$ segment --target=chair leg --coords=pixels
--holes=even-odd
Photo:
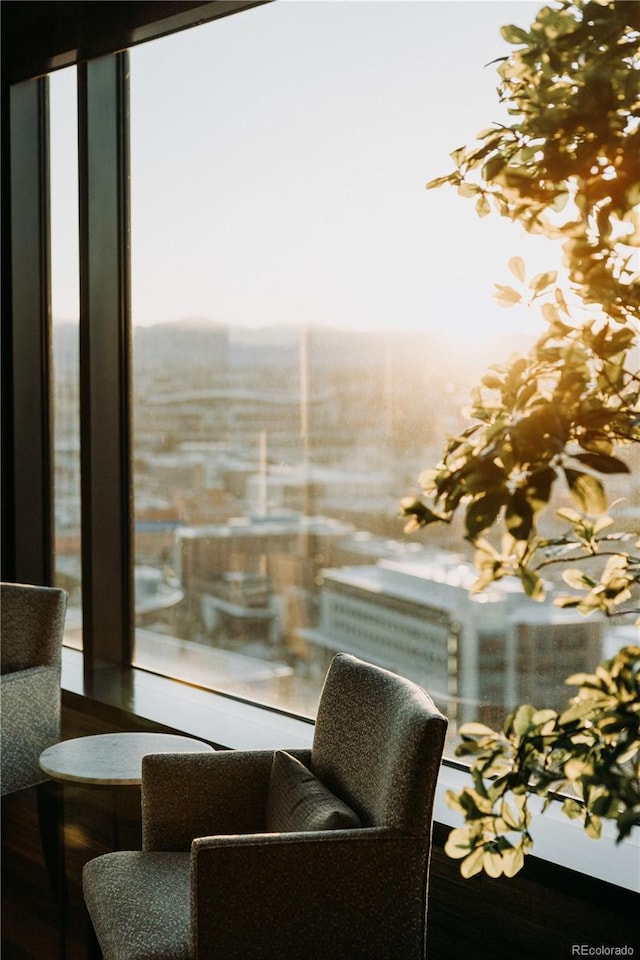
[[[65,860],[64,833],[64,790],[63,785],[54,781],[46,781],[37,785],[37,803],[40,838],[45,863],[59,915],[60,945],[60,957],[64,960],[66,952],[66,942],[69,900]]]
[[[86,916],[86,960],[103,960],[100,946],[89,914],[85,910]]]

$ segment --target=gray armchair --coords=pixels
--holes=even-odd
[[[110,853],[90,861],[83,870],[84,897],[105,960],[333,960],[421,960],[425,956],[428,877],[434,795],[447,723],[426,693],[410,681],[340,653],[332,662],[321,697],[311,751],[223,751],[211,754],[157,755],[144,758],[142,789],[143,850]]]
[[[0,587],[1,674],[0,681],[1,705],[1,791],[3,795],[35,785],[44,779],[38,763],[40,753],[60,738],[60,689],[61,649],[67,601],[67,592],[58,588],[2,583]]]

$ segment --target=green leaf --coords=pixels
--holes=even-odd
[[[493,525],[504,503],[505,498],[502,490],[490,491],[485,495],[473,500],[466,512],[465,523],[468,536],[473,541],[485,530]]]
[[[483,166],[482,171],[482,177],[486,182],[490,182],[498,176],[504,168],[506,164],[506,159],[502,154],[496,153],[487,160]]]
[[[526,497],[535,513],[548,504],[551,494],[553,484],[557,476],[556,471],[549,466],[534,472],[528,477],[524,491]]]
[[[518,830],[520,827],[519,821],[515,816],[507,800],[505,798],[500,807],[500,815],[509,829],[514,830]]]
[[[505,523],[508,531],[514,539],[524,541],[528,540],[533,526],[533,511],[531,506],[522,490],[517,490],[513,495],[509,501],[505,513]]]
[[[470,828],[467,826],[453,829],[449,834],[444,849],[448,856],[454,859],[460,859],[464,857],[468,854],[470,847]]]
[[[521,705],[514,714],[512,724],[515,734],[520,737],[525,736],[531,727],[533,717],[536,711],[531,705]]]
[[[484,724],[477,722],[469,722],[462,725],[459,730],[460,735],[464,737],[474,738],[489,736],[496,739],[499,735],[493,730]]]
[[[553,324],[560,324],[561,322],[558,310],[554,304],[546,303],[542,306],[541,313],[546,321]]]
[[[574,568],[570,568],[563,571],[562,578],[568,585],[574,589],[583,590],[589,590],[594,588],[598,584],[592,578],[578,569]]]
[[[533,600],[537,602],[542,602],[545,598],[544,582],[538,574],[527,568],[523,568],[520,572],[520,578],[526,594]]]
[[[521,302],[522,298],[521,294],[509,286],[497,283],[493,285],[496,287],[495,299],[500,306],[509,307]]]
[[[468,879],[482,871],[484,852],[482,847],[478,847],[470,854],[463,861],[460,868],[460,872],[463,878]]]
[[[426,189],[431,189],[438,188],[443,185],[447,184],[456,183],[456,175],[450,174],[451,175],[437,177],[429,181],[426,185]]]
[[[600,817],[592,816],[585,818],[585,833],[592,839],[601,839],[602,823]]]
[[[578,758],[572,758],[565,763],[564,768],[564,772],[567,778],[571,781],[575,781],[583,775],[586,769],[586,766],[584,762]]]
[[[532,722],[540,728],[544,728],[543,732],[546,732],[547,728],[552,729],[555,725],[557,719],[557,715],[556,711],[550,708],[537,710],[532,717]]]
[[[571,819],[576,819],[582,816],[585,808],[575,800],[571,799],[566,799],[562,805],[561,809],[564,815]]]
[[[533,291],[534,295],[538,295],[557,281],[557,271],[548,271],[536,275],[529,284],[529,288]]]
[[[564,471],[571,494],[586,514],[597,515],[606,511],[607,503],[603,487],[600,481],[591,475],[579,472],[566,467]]]
[[[494,390],[498,390],[502,388],[503,382],[496,374],[492,373],[488,373],[483,376],[481,381],[484,386],[488,389]]]
[[[402,517],[409,518],[404,528],[406,533],[411,533],[432,523],[447,520],[441,515],[436,513],[428,507],[421,501],[414,498],[404,498],[401,502]]]
[[[565,298],[563,293],[561,289],[556,288],[554,294],[558,307],[564,312],[566,316],[570,316],[570,312]],[[572,328],[566,327],[567,332]]]
[[[508,267],[512,274],[521,282],[525,282],[526,274],[526,266],[522,257],[518,256],[512,256],[508,262]]]
[[[503,865],[504,875],[510,878],[516,875],[524,866],[524,853],[523,848],[519,847],[506,850],[503,853]]]
[[[583,454],[575,454],[574,458],[587,466],[604,474],[609,474],[630,473],[629,468],[627,464],[615,457],[601,453],[585,453]]]
[[[515,44],[528,44],[530,41],[530,35],[523,29],[515,25],[505,25],[500,30],[502,38],[508,43]]]
[[[486,216],[490,213],[490,207],[489,202],[485,194],[481,194],[478,198],[475,205],[475,209],[478,216],[482,218]]]
[[[490,850],[484,853],[483,864],[485,872],[492,878],[499,878],[502,874],[504,865],[502,855],[498,853]]]

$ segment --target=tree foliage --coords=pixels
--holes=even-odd
[[[516,48],[498,64],[499,94],[514,122],[482,129],[474,145],[453,151],[454,171],[427,184],[429,188],[452,184],[462,196],[474,198],[480,216],[492,210],[561,245],[566,273],[566,289],[554,268],[528,279],[524,260],[514,256],[508,264],[514,282],[496,285],[498,301],[505,306],[525,300],[541,309],[547,328],[528,354],[491,369],[472,393],[469,427],[448,441],[440,464],[420,477],[424,496],[402,501],[408,529],[452,521],[455,514],[463,513],[466,538],[476,547],[477,590],[509,574],[519,577],[528,596],[540,601],[545,595],[544,569],[571,557],[570,585],[581,592],[556,599],[557,604],[613,615],[622,611],[640,577],[640,553],[631,536],[612,533],[604,482],[613,475],[630,472],[619,451],[640,440],[640,378],[637,358],[640,315],[640,3],[564,1],[542,8],[529,29],[504,26],[503,37]],[[541,521],[561,500],[563,529],[553,537],[543,535]],[[576,557],[589,558],[588,571],[576,573]]]
[[[640,3],[635,0],[557,0],[539,11],[529,29],[508,24],[501,33],[513,50],[497,62],[498,93],[511,121],[481,129],[473,145],[453,151],[454,171],[429,183],[427,187],[454,186],[462,197],[472,198],[480,217],[495,211],[561,248],[563,265],[530,277],[520,256],[509,260],[510,283],[495,284],[498,302],[505,307],[524,302],[540,309],[547,327],[528,354],[491,369],[473,392],[468,427],[448,440],[440,463],[421,477],[423,496],[402,501],[407,531],[464,517],[465,537],[475,547],[476,591],[506,576],[517,576],[531,599],[544,600],[549,567],[564,563],[563,579],[571,592],[554,597],[558,605],[607,616],[637,615],[635,595],[640,584],[640,544],[630,532],[614,532],[606,486],[615,475],[630,473],[624,452],[640,440],[640,378],[638,355],[640,321]],[[569,818],[581,817],[588,836],[599,837],[602,818],[615,819],[620,840],[640,821],[640,647],[626,647],[590,675],[569,677],[579,692],[564,712],[524,705],[513,712],[499,733],[477,723],[463,726],[457,754],[471,756],[472,786],[448,795],[449,805],[464,815],[465,825],[451,832],[446,853],[461,860],[461,874],[514,875],[532,846],[530,792],[546,797],[560,789],[570,790],[562,808]]]

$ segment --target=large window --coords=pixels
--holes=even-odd
[[[131,53],[132,269],[134,344],[136,664],[302,713],[313,713],[328,660],[336,650],[347,650],[413,677],[430,689],[452,720],[478,716],[495,722],[518,701],[537,697],[545,676],[545,703],[561,702],[566,673],[593,668],[612,639],[602,625],[559,614],[550,604],[535,612],[523,594],[507,587],[470,599],[470,556],[460,551],[460,536],[403,537],[397,500],[413,489],[421,469],[437,461],[443,437],[460,424],[460,410],[486,366],[524,347],[537,329],[537,317],[503,311],[492,300],[493,283],[502,279],[512,253],[548,267],[547,252],[500,220],[482,221],[453,192],[425,193],[425,181],[449,169],[449,149],[471,138],[481,118],[503,119],[496,107],[493,74],[483,63],[501,52],[500,25],[513,14],[504,4],[279,3],[138,48]],[[518,4],[518,16],[525,19],[536,5]],[[450,58],[447,37],[455,36],[457,55]]]
[[[108,368],[120,364],[123,408],[108,415],[122,432],[113,445],[131,473],[134,497],[132,566],[117,573],[133,584],[133,665],[301,714],[313,715],[328,661],[343,649],[414,678],[428,688],[453,723],[473,717],[496,723],[519,700],[561,702],[567,673],[594,668],[600,658],[628,639],[597,621],[532,603],[507,583],[472,599],[468,591],[473,574],[459,531],[405,537],[398,514],[399,498],[415,489],[420,471],[438,460],[444,436],[457,429],[471,387],[489,365],[528,345],[542,321],[523,310],[504,311],[492,300],[493,283],[503,281],[509,256],[521,255],[533,269],[550,267],[546,248],[497,217],[482,220],[452,191],[425,192],[426,181],[450,169],[449,150],[471,138],[488,116],[501,122],[492,69],[483,65],[503,49],[498,27],[509,19],[526,20],[538,4],[460,3],[273,3],[133,48],[117,83],[130,82],[130,125],[113,138],[122,154],[113,168],[127,185],[130,146],[132,396],[129,410],[126,335],[110,334]],[[64,366],[62,340],[57,341],[58,575],[80,586],[79,555],[70,547],[80,513],[75,454],[74,361]],[[125,526],[96,484],[90,490],[92,560]],[[100,319],[91,314],[93,379],[84,388],[92,400],[115,388],[101,377],[101,334],[112,321],[107,308]],[[95,562],[83,602],[90,611],[107,584]],[[90,66],[87,103],[105,78]],[[58,338],[74,310],[62,305],[56,313]],[[106,129],[96,109],[87,140]],[[127,299],[127,270],[114,302]],[[82,443],[98,437],[88,420]],[[62,116],[56,93],[52,124]],[[98,460],[87,471],[102,480]],[[134,433],[129,460],[128,416]]]

